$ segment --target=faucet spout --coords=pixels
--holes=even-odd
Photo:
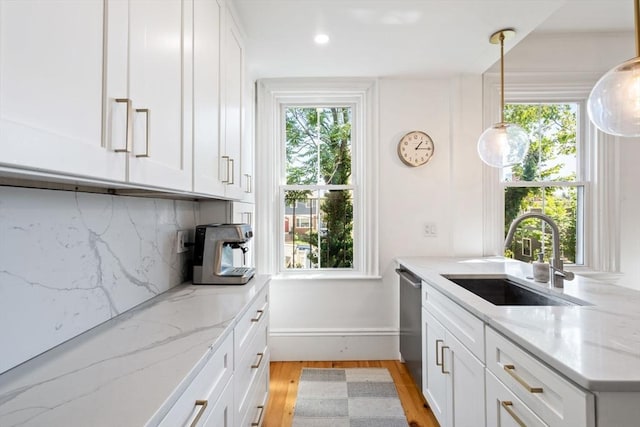
[[[568,280],[572,280],[574,277],[573,273],[564,271],[563,268],[563,262],[560,255],[560,234],[558,226],[552,218],[547,215],[537,212],[527,212],[515,218],[511,224],[504,243],[505,249],[508,248],[512,241],[518,225],[524,220],[530,218],[534,218],[539,219],[547,223],[552,228],[553,248],[553,259],[551,265],[551,283],[553,287],[563,288],[564,284],[564,279]]]

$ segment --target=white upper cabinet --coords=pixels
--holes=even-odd
[[[223,26],[223,47],[221,60],[222,78],[223,119],[222,123],[224,123],[221,141],[221,157],[220,178],[226,184],[225,195],[233,199],[239,199],[243,198],[242,177],[242,150],[244,118],[244,53],[242,41],[238,28],[231,13],[226,8]]]
[[[224,12],[220,3],[216,0],[194,0],[194,47],[193,51],[194,63],[194,136],[194,191],[198,193],[223,196],[225,192],[225,185],[219,177],[220,162],[220,58],[221,18]]]
[[[131,0],[129,4],[128,97],[132,103],[129,117],[132,121],[132,142],[129,154],[129,183],[188,191],[192,190],[192,60],[193,0]],[[108,100],[113,101],[121,96],[110,90]],[[120,28],[120,21],[114,24]],[[118,34],[115,30],[109,34]]]
[[[240,200],[252,189],[252,154],[242,146],[254,142],[246,130],[245,103],[249,103],[244,73],[244,52],[239,30],[224,0],[0,0],[0,166],[29,175],[41,171],[68,178],[151,189],[193,192],[213,197]]]
[[[125,179],[126,163],[125,154],[116,152],[106,141],[103,123],[105,108],[103,88],[105,32],[105,6],[103,1],[97,0],[22,1],[18,0],[1,0],[0,5],[0,165],[42,171],[53,171],[64,174],[121,181]]]

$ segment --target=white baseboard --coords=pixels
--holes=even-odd
[[[270,335],[271,361],[294,361],[298,360],[311,361],[338,360],[399,360],[399,330],[391,328],[372,329],[368,328],[352,329],[310,329],[271,329]]]

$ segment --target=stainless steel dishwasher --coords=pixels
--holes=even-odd
[[[416,276],[401,266],[396,271],[399,276],[400,326],[400,351],[401,357],[407,367],[417,386],[422,392],[422,334],[421,329],[422,325],[421,314],[421,279]]]

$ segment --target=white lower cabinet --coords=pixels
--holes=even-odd
[[[181,426],[200,427],[230,427],[234,426],[251,427],[261,426],[269,389],[269,371],[270,353],[268,344],[269,304],[268,288],[264,288],[253,300],[248,309],[239,317],[233,330],[207,360],[202,368],[195,374],[179,397],[171,400],[173,405],[158,424],[155,420],[155,416],[146,424],[150,427],[156,425],[171,427]]]
[[[528,409],[539,417],[545,425],[556,427],[572,427],[576,426],[591,427],[595,426],[595,400],[593,394],[576,386],[554,371],[512,342],[488,326],[486,332],[487,360],[487,368],[512,394],[520,399],[524,408]]]
[[[423,363],[423,392],[434,414],[442,427],[448,426],[465,427],[476,427],[485,423],[484,402],[484,365],[450,332],[423,307],[423,330],[426,359]]]
[[[219,410],[217,403],[220,399],[224,401],[233,398],[232,387],[228,387],[232,383],[233,365],[233,334],[228,334],[219,348],[215,350],[204,366],[192,380],[183,393],[175,402],[167,414],[158,425],[167,427],[186,426],[199,426],[206,425],[200,422],[209,417],[214,408]]]

